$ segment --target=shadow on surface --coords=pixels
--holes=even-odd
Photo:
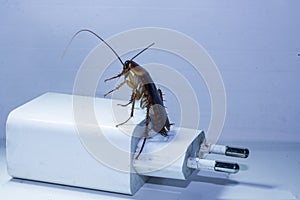
[[[181,199],[179,198],[188,199],[218,199],[226,187],[230,187],[240,185],[254,188],[254,189],[258,188],[270,190],[276,187],[268,185],[246,182],[241,182],[229,179],[228,176],[217,174],[217,176],[224,176],[222,177],[217,177],[202,175],[195,173],[187,180],[179,180],[156,178],[150,178],[148,182],[133,196],[115,193],[96,190],[77,187],[42,182],[23,179],[14,178],[8,181],[5,185],[13,192],[17,187],[22,186],[25,197],[28,192],[32,194],[38,192],[43,196],[47,196],[48,193],[60,193],[63,191],[64,195],[72,197],[75,196],[80,199],[106,199],[106,198],[119,200],[134,199],[141,199],[145,200],[150,199],[154,199],[158,200],[163,199]]]
[[[186,180],[165,179],[161,178],[151,178],[146,182],[152,184],[157,184],[162,185],[160,184],[171,186],[173,187],[186,188],[191,184],[194,183],[198,183],[215,185],[224,186],[231,186],[242,185],[250,187],[255,187],[267,189],[273,189],[277,187],[275,186],[264,184],[238,181],[230,179],[228,176],[224,176],[224,173],[222,177],[216,177],[217,174],[214,176],[199,175],[195,172]]]

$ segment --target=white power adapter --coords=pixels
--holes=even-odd
[[[196,170],[206,169],[230,173],[236,173],[239,169],[238,164],[205,159],[206,154],[213,153],[246,158],[250,152],[246,149],[234,148],[226,146],[211,144],[206,144],[204,131],[177,127],[168,132],[169,137],[163,137],[158,134],[146,140],[145,147],[139,159],[135,159],[134,153],[139,151],[142,139],[136,136],[143,130],[142,122],[144,118],[144,113],[136,111],[133,123],[129,123],[121,127],[115,127],[119,112],[115,110],[117,104],[124,103],[123,101],[53,93],[47,93],[19,107],[12,111],[8,117],[6,131],[8,172],[12,177],[87,188],[127,194],[134,194],[144,184],[148,177],[160,177],[178,179],[185,179]],[[87,111],[92,102],[93,108],[92,116]],[[96,121],[90,120],[91,116],[95,117]],[[75,106],[74,101],[80,102]]]

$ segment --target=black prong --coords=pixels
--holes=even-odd
[[[249,155],[249,150],[246,148],[238,148],[226,146],[226,148],[225,155],[228,156],[234,157],[247,158]]]
[[[239,165],[236,163],[229,163],[216,161],[214,169],[216,171],[231,173],[237,173],[239,170]]]

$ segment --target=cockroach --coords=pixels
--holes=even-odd
[[[116,125],[116,127],[120,126],[126,123],[134,116],[134,112],[135,102],[139,100],[140,102],[140,106],[142,109],[146,109],[145,128],[145,132],[143,142],[140,150],[136,157],[137,160],[143,150],[149,132],[149,124],[151,121],[151,129],[160,134],[164,136],[168,136],[168,132],[172,124],[169,121],[165,107],[164,107],[162,91],[156,87],[156,86],[147,70],[132,60],[134,59],[155,44],[153,43],[142,50],[130,59],[123,62],[119,55],[117,53],[107,42],[94,32],[90,30],[86,29],[82,29],[73,35],[72,39],[81,32],[88,32],[92,34],[102,41],[116,56],[122,65],[123,69],[122,72],[112,77],[104,80],[106,82],[124,76],[124,81],[120,83],[117,87],[104,94],[104,97],[120,88],[124,85],[127,84],[132,90],[131,98],[127,104],[120,106],[127,106],[131,104],[131,111],[130,115],[128,119],[121,123]]]

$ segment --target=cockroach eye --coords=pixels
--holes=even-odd
[[[126,60],[128,61],[125,61],[125,65],[124,68],[127,69],[130,67],[130,61]]]

